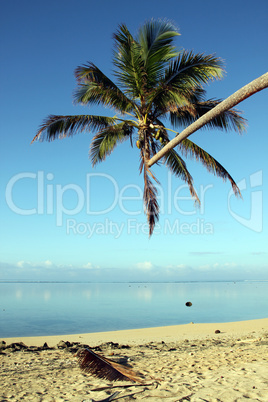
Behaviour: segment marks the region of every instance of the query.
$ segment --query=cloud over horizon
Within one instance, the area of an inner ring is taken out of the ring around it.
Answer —
[[[24,281],[89,282],[167,282],[194,281],[221,281],[253,279],[256,280],[267,280],[267,270],[266,265],[253,270],[251,265],[240,265],[231,261],[223,263],[203,264],[194,267],[194,266],[183,264],[160,266],[155,266],[149,261],[140,262],[128,267],[122,268],[111,268],[96,266],[89,262],[81,266],[65,265],[58,265],[48,260],[38,263],[20,261],[15,264],[0,263],[0,281]]]

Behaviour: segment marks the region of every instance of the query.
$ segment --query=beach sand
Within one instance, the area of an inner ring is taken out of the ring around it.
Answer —
[[[224,402],[235,401],[268,401],[268,319],[215,324],[191,324],[175,326],[87,334],[3,339],[6,343],[0,353],[0,402],[9,401],[65,401],[84,402],[108,400],[130,401],[135,400],[166,401],[220,401]],[[129,381],[120,381],[112,382],[94,377],[81,371],[79,367],[73,342],[89,345],[107,358],[120,362],[126,362],[135,371],[142,373],[144,380],[142,384]],[[7,348],[7,345],[22,342],[28,346],[37,346],[30,350],[24,347]],[[54,349],[37,349],[45,343]],[[62,349],[57,347],[60,341],[69,341],[71,345],[61,342]]]

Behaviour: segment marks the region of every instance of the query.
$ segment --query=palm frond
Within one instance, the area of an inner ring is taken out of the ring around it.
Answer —
[[[90,156],[93,166],[102,161],[109,155],[110,155],[113,150],[118,143],[123,141],[129,138],[131,138],[134,128],[130,125],[125,122],[120,123],[112,125],[104,129],[95,136],[93,137],[90,148]]]
[[[122,114],[132,111],[135,107],[135,105],[105,74],[92,63],[88,63],[88,64],[78,67],[75,71],[76,78],[78,82],[78,87],[74,95],[75,102],[85,104],[83,105],[101,104],[105,106],[109,106],[114,108]]]
[[[146,144],[146,138],[145,141],[145,146],[141,150],[140,156],[141,160],[140,165],[140,174],[143,170],[144,184],[143,200],[144,202],[144,210],[146,215],[149,228],[149,238],[153,233],[155,225],[159,219],[159,207],[157,199],[157,190],[150,178],[151,177],[155,182],[159,183],[155,176],[154,176],[152,172],[148,167],[147,162],[150,158],[150,154],[151,150],[149,146],[149,140]]]
[[[140,45],[134,39],[125,25],[120,25],[117,31],[114,35],[115,45],[115,49],[114,53],[113,62],[116,68],[115,73],[114,71],[116,77],[126,93],[133,99],[139,98],[143,91],[143,78],[145,74],[143,61],[141,57],[140,49]]]
[[[156,95],[155,101],[153,98],[153,104],[155,108],[157,117],[164,115],[168,115],[168,113],[175,113],[180,110],[183,109],[191,111],[195,104],[205,101],[205,97],[206,91],[202,87],[198,87],[186,88],[183,92],[179,91],[171,86],[162,83],[158,88],[156,93],[152,95]],[[159,98],[157,94],[161,95]],[[166,89],[169,88],[169,90]]]
[[[164,157],[164,163],[167,165],[174,175],[186,182],[188,185],[191,196],[194,198],[196,203],[200,205],[200,201],[196,192],[193,185],[193,179],[188,170],[184,161],[183,160],[174,149],[171,149]]]
[[[130,368],[106,358],[103,356],[94,352],[90,349],[86,349],[80,350],[77,354],[79,364],[81,369],[85,372],[102,379],[105,379],[112,382],[120,380],[121,381],[127,381],[143,383],[144,381],[142,377],[131,369]]]
[[[184,90],[179,90],[171,85],[167,85],[162,82],[156,89],[151,91],[151,92],[147,97],[147,111],[153,110],[152,114],[156,117],[164,116],[165,115],[172,110],[177,110],[179,106],[190,106],[191,104],[189,100],[189,96],[191,95],[192,91],[189,87],[189,89],[185,88]]]
[[[159,207],[157,199],[157,190],[155,186],[153,184],[152,180],[150,180],[149,175],[153,175],[152,174],[147,165],[146,163],[144,166],[144,189],[143,198],[144,202],[145,212],[147,216],[147,220],[149,227],[149,238],[153,233],[153,231],[156,223],[159,219]],[[154,175],[152,179],[155,179]]]
[[[223,76],[223,65],[221,59],[218,58],[212,55],[205,55],[199,53],[195,54],[191,51],[187,51],[183,50],[175,60],[171,62],[165,74],[164,81],[165,83],[181,89],[189,87],[191,88],[195,87],[199,87],[203,84],[205,84],[212,80],[217,79],[221,79]]]
[[[172,23],[158,19],[157,21],[153,19],[145,23],[140,29],[138,33],[138,42],[140,45],[140,51],[147,77],[147,88],[153,87],[161,75],[163,68],[169,60],[178,55],[178,51],[176,47],[172,45],[175,36],[179,35],[178,31]]]
[[[237,185],[226,169],[215,159],[211,155],[196,144],[188,139],[184,139],[178,146],[182,152],[186,157],[189,156],[199,161],[206,167],[208,171],[219,177],[220,177],[224,180],[228,179],[230,182],[235,195],[241,197],[240,191]]]
[[[180,107],[174,108],[170,113],[170,118],[171,122],[174,127],[181,126],[186,126],[191,124],[200,117],[219,104],[221,100],[210,99],[202,102],[192,102],[188,105]],[[229,109],[208,122],[204,127],[207,128],[216,128],[228,131],[228,130],[232,130],[236,131],[240,133],[245,130],[246,124],[246,120],[241,116],[241,112],[235,109]]]
[[[170,62],[163,77],[153,91],[152,90],[148,97],[150,108],[152,104],[158,111],[158,116],[178,107],[184,106],[190,103],[193,96],[194,91],[202,91],[202,84],[208,83],[210,80],[222,78],[223,72],[222,63],[220,59],[212,55],[196,54],[183,50],[176,59]]]
[[[32,143],[37,140],[44,141],[42,140],[52,141],[58,138],[63,138],[72,136],[76,134],[85,130],[89,131],[93,131],[103,129],[116,122],[117,119],[113,117],[86,115],[64,116],[51,115],[46,118],[33,139]]]

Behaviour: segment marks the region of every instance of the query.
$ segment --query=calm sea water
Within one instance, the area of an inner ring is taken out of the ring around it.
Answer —
[[[184,324],[192,322],[198,323],[223,322],[256,319],[268,317],[268,282],[247,282],[240,282],[150,283],[104,283],[100,284],[84,283],[0,283],[0,339],[7,337],[48,335],[95,332],[171,325]],[[184,306],[187,301],[193,302],[191,307]]]

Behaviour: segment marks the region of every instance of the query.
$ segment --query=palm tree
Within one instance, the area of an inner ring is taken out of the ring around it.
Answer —
[[[75,72],[78,86],[74,96],[76,102],[86,106],[101,105],[114,109],[116,113],[114,117],[91,115],[61,116],[51,115],[46,118],[32,141],[45,139],[49,141],[73,135],[84,130],[95,132],[90,148],[91,161],[93,166],[102,161],[110,154],[118,143],[129,140],[133,146],[133,136],[137,140],[136,145],[140,150],[140,171],[144,178],[144,206],[149,226],[149,236],[153,233],[154,226],[159,218],[159,208],[157,200],[157,191],[153,181],[158,181],[148,166],[148,160],[170,141],[169,133],[178,135],[177,127],[189,125],[221,102],[220,100],[206,99],[203,86],[214,79],[221,79],[223,75],[222,61],[213,55],[195,54],[191,51],[179,50],[174,46],[174,40],[179,34],[173,24],[162,20],[152,20],[142,25],[135,39],[125,25],[120,25],[114,36],[115,45],[113,59],[115,83],[108,78],[100,69],[91,62],[77,68]],[[229,180],[236,195],[240,194],[238,187],[226,169],[209,154],[188,138],[179,144],[178,152],[172,149],[164,155],[163,162],[175,175],[187,183],[192,197],[199,203],[193,184],[193,180],[181,156],[193,156],[211,172],[218,176]],[[224,112],[206,124],[207,128],[232,129],[241,133],[245,126],[245,121],[236,110],[231,109]]]

